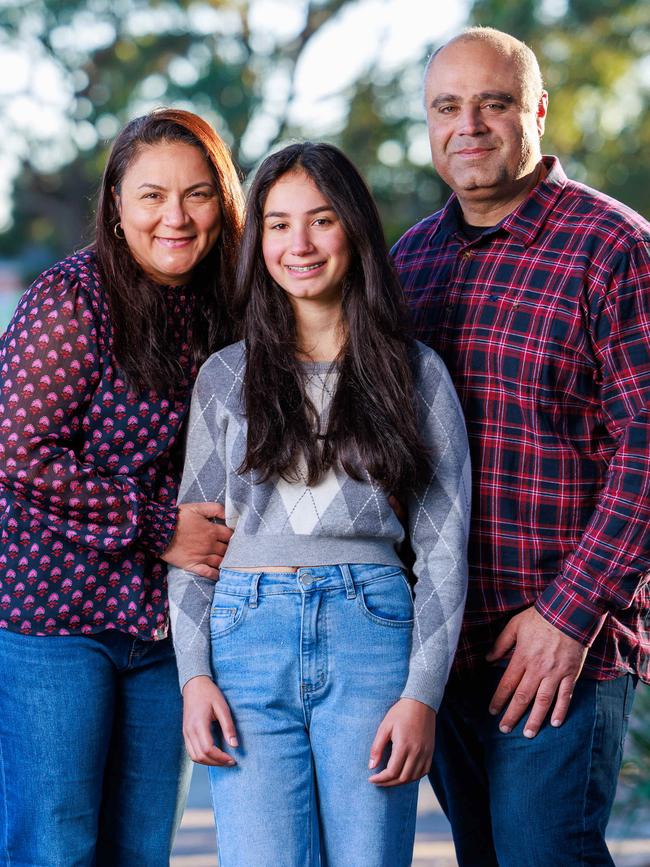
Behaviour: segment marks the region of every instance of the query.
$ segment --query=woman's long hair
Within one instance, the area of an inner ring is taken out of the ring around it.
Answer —
[[[247,361],[243,389],[248,426],[247,450],[241,471],[256,471],[262,481],[276,474],[293,479],[300,455],[305,457],[309,484],[313,484],[337,461],[351,477],[360,480],[366,472],[387,491],[398,494],[413,485],[430,464],[418,427],[413,382],[401,289],[388,257],[379,215],[369,190],[353,164],[338,148],[328,144],[308,142],[290,145],[263,160],[250,188],[233,304],[246,345]],[[306,391],[303,367],[299,359],[294,311],[283,289],[270,277],[261,254],[265,203],[271,187],[285,174],[298,170],[309,176],[337,214],[350,245],[351,263],[343,285],[342,305],[345,339],[339,358],[339,378],[328,416],[327,429],[318,436],[318,414]]]
[[[132,120],[121,131],[113,145],[102,179],[97,208],[95,248],[100,272],[110,305],[113,328],[113,351],[131,386],[137,389],[173,389],[182,382],[183,374],[178,364],[170,337],[170,325],[166,299],[166,289],[149,278],[134,258],[125,240],[116,236],[115,227],[120,218],[115,199],[127,170],[144,147],[165,143],[184,143],[198,148],[206,159],[216,186],[221,210],[221,231],[215,245],[197,266],[192,276],[191,287],[195,299],[188,337],[194,362],[198,365],[212,352],[226,344],[231,338],[230,317],[226,308],[224,290],[233,286],[242,225],[243,196],[239,179],[227,146],[207,122],[191,112],[174,109],[161,109]]]

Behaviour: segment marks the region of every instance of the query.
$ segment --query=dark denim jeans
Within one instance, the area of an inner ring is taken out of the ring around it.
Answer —
[[[35,637],[0,631],[0,864],[18,867],[167,867],[175,830],[185,802],[190,766],[183,747],[181,728],[182,710],[175,659],[170,641],[148,642],[111,630],[95,636]]]
[[[627,725],[633,701],[636,678],[630,674],[606,682],[579,678],[565,723],[556,729],[547,721],[534,739],[523,737],[524,718],[509,735],[498,731],[499,718],[488,714],[488,703],[504,669],[487,667],[476,677],[450,681],[438,716],[436,746],[430,781],[451,824],[460,867],[573,867],[613,865],[604,837],[616,789]]]

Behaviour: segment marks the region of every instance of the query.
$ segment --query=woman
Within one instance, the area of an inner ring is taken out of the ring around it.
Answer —
[[[234,529],[216,587],[181,569],[170,570],[171,611],[184,703],[184,732],[191,758],[210,766],[221,867],[315,867],[319,862],[334,867],[397,867],[411,863],[418,779],[428,771],[433,749],[435,719],[458,636],[465,593],[469,490],[467,441],[458,402],[445,369],[434,352],[404,336],[399,286],[390,267],[375,204],[354,166],[333,146],[307,143],[287,147],[264,160],[251,187],[234,305],[243,317],[244,340],[214,355],[201,369],[194,392],[180,500],[225,501],[226,523]],[[415,605],[396,549],[405,533],[389,502],[392,493],[407,505],[417,582]],[[214,744],[210,725],[216,720],[221,728],[220,746]]]
[[[228,340],[223,291],[232,282],[241,226],[241,189],[227,148],[207,123],[187,111],[162,110],[129,122],[116,139],[103,176],[98,206],[95,245],[57,264],[38,278],[23,297],[0,346],[3,387],[0,411],[0,785],[5,809],[0,810],[0,862],[9,864],[166,866],[189,779],[181,734],[181,705],[167,615],[165,561],[213,577],[230,532],[210,522],[222,510],[205,504],[174,507],[180,468],[180,437],[199,363]]]

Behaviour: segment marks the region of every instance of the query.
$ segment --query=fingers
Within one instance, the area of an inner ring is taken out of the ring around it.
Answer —
[[[492,648],[486,657],[487,662],[492,662],[501,658],[509,652],[516,644],[516,630],[512,621],[510,621],[498,636]]]
[[[524,736],[533,738],[538,732],[549,710],[555,696],[557,685],[557,680],[550,678],[544,678],[540,681],[538,677],[532,677],[525,676],[521,680],[499,725],[500,732],[509,733],[520,720],[532,702],[532,708],[524,729]]]
[[[379,786],[389,786],[396,785],[400,780],[400,776],[404,767],[407,757],[407,752],[403,745],[401,748],[393,743],[391,754],[388,762],[386,768],[369,778],[369,782]]]
[[[557,727],[561,725],[566,718],[573,693],[576,680],[573,676],[563,678],[559,687],[556,702],[552,714],[551,725]]]
[[[219,580],[219,570],[204,564],[193,564],[195,565],[184,567],[189,571],[201,577],[209,579],[215,582]]]
[[[214,537],[222,546],[224,550],[234,531],[229,527],[224,524],[212,524],[212,533]]]
[[[218,722],[224,741],[232,747],[238,747],[237,734],[228,704],[218,687],[206,676],[191,679],[185,686],[183,692],[184,703],[183,726],[183,733],[187,751],[191,759],[195,762],[212,766],[233,766],[237,763],[233,757],[215,745],[213,733],[213,722]]]
[[[197,716],[190,717],[184,724],[183,732],[186,748],[191,760],[197,763],[213,766],[234,766],[236,763],[234,759],[215,745],[212,730],[212,714],[201,717]]]
[[[513,657],[504,672],[497,688],[490,702],[489,711],[492,715],[496,715],[501,712],[517,688],[524,674],[525,670],[523,666],[519,665],[515,657]]]
[[[223,504],[210,502],[203,503],[202,502],[184,504],[188,507],[192,507],[194,511],[208,519],[216,518],[218,519],[225,520],[225,510]]]
[[[236,730],[228,704],[224,697],[217,698],[213,705],[213,709],[221,730],[224,741],[234,748],[238,746],[238,740]]]
[[[523,676],[517,682],[516,674],[507,676],[507,669],[490,705],[490,713],[498,713],[511,695],[511,700],[499,724],[499,730],[507,735],[522,718],[528,707],[532,704],[531,710],[524,727],[523,733],[526,738],[534,738],[538,733],[553,706],[551,724],[555,727],[560,726],[566,719],[576,679],[572,674],[559,680],[555,677]]]
[[[393,743],[391,755],[386,768],[369,778],[369,782],[381,787],[389,787],[404,784],[418,780],[427,773],[431,765],[432,753],[425,744],[415,743],[397,745]]]
[[[388,746],[390,739],[390,735],[391,731],[390,726],[386,725],[385,721],[382,721],[378,728],[370,750],[370,758],[368,766],[370,770],[374,769],[379,763],[384,752]]]

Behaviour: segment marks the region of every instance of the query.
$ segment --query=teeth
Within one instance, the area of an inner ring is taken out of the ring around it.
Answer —
[[[317,268],[321,267],[322,263],[316,263],[311,265],[305,266],[288,266],[289,270],[296,271],[294,272],[302,273],[314,270]]]

